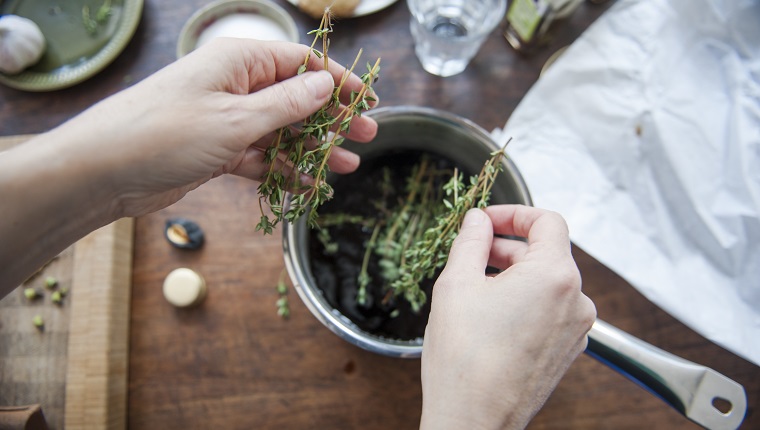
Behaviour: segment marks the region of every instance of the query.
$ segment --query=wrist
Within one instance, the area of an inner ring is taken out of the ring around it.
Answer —
[[[420,425],[420,430],[444,430],[448,429],[455,430],[465,428],[475,430],[518,430],[526,427],[532,416],[523,416],[510,409],[489,409],[468,401],[468,405],[463,404],[458,407],[450,405],[443,407],[423,407]]]
[[[54,131],[39,136],[19,146],[0,153],[0,198],[4,203],[0,208],[0,241],[8,246],[0,247],[0,297],[22,282],[36,269],[86,234],[114,220],[113,213],[108,204],[108,193],[102,185],[104,181],[94,173],[96,169],[89,165],[88,157],[79,157],[66,152],[65,136]]]
[[[82,230],[88,233],[121,217],[115,204],[117,193],[117,186],[110,173],[113,169],[102,154],[111,150],[98,135],[70,128],[68,123],[35,138],[29,144],[28,152],[34,151],[37,166],[34,171],[27,172],[28,181],[39,189],[46,187],[44,192],[49,207],[74,219],[64,222],[73,228]]]
[[[445,374],[438,373],[433,376],[427,373],[432,363],[425,362],[425,354],[423,351],[423,403],[420,429],[444,429],[513,430],[525,428],[539,406],[531,407],[536,402],[531,397],[531,391],[523,392],[525,381],[517,380],[493,361],[484,358],[485,354],[479,354],[476,360],[462,359],[460,365],[448,366]],[[476,373],[467,369],[480,369]]]
[[[429,401],[423,398],[423,405],[420,429],[453,430],[465,428],[475,430],[514,430],[524,428],[527,423],[515,419],[510,408],[496,407],[487,403],[496,403],[483,399],[477,400],[470,398],[453,399],[449,401]]]

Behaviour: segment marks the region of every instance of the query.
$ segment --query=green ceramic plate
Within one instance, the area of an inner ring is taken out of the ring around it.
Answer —
[[[44,55],[37,64],[16,75],[8,75],[0,73],[0,83],[16,89],[31,91],[49,91],[69,87],[90,78],[108,65],[122,52],[135,32],[142,13],[143,0],[0,0],[0,15],[13,14],[29,18],[40,27],[46,39],[47,47]],[[98,10],[109,10],[107,18],[96,19]],[[88,10],[91,19],[89,29],[86,23],[84,9]]]

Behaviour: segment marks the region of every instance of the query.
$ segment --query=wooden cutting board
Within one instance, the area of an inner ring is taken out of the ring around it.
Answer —
[[[0,406],[40,404],[51,429],[120,429],[126,426],[129,313],[134,219],[122,219],[95,231],[61,253],[22,285],[0,301]],[[58,288],[69,289],[60,306],[50,300],[52,291],[45,288],[44,281],[49,275],[58,279]],[[28,140],[31,136],[0,137],[0,152]],[[28,287],[37,288],[41,297],[32,301],[26,300],[23,290]],[[31,323],[35,315],[40,315],[46,323],[41,331]]]

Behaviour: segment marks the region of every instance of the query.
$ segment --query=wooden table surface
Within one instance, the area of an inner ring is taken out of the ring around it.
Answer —
[[[136,220],[130,334],[128,427],[173,429],[196,428],[249,429],[315,428],[410,429],[418,426],[421,402],[419,360],[392,359],[370,354],[342,341],[317,322],[294,293],[290,292],[291,318],[284,321],[276,315],[276,282],[284,266],[279,235],[263,237],[254,230],[258,212],[255,184],[233,177],[222,177],[193,192],[172,207]],[[382,57],[382,74],[376,86],[382,105],[419,105],[439,108],[467,117],[487,129],[501,126],[537,78],[540,68],[552,53],[571,42],[610,5],[585,4],[568,20],[559,25],[549,46],[529,57],[516,54],[498,33],[493,33],[464,74],[448,78],[433,77],[422,70],[414,54],[408,27],[409,11],[402,0],[380,12],[361,18],[338,21],[330,52],[339,62],[348,63],[361,46],[367,59]],[[28,93],[0,87],[0,136],[39,133],[57,125],[101,99],[131,85],[174,60],[176,40],[184,21],[205,2],[201,0],[146,1],[141,23],[126,50],[100,74],[72,88],[48,93]],[[575,253],[584,281],[584,290],[596,303],[600,318],[642,339],[679,356],[715,369],[745,386],[750,407],[743,428],[760,428],[760,368],[709,342],[646,300],[632,286],[576,247]],[[607,367],[584,355],[573,366],[529,428],[617,428],[689,429],[697,427],[668,406]],[[162,298],[161,283],[168,272],[183,265],[201,272],[209,284],[209,297],[199,309],[181,311],[173,308]],[[163,223],[170,216],[184,216],[195,220],[206,230],[207,244],[198,252],[185,252],[170,247],[162,237]],[[296,20],[305,44],[306,32],[318,25],[283,0],[277,0]]]

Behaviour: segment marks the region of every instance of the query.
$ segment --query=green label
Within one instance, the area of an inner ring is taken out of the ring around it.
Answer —
[[[526,42],[530,41],[533,36],[537,26],[541,20],[541,16],[535,3],[534,0],[513,0],[507,15],[507,19],[518,35]]]

